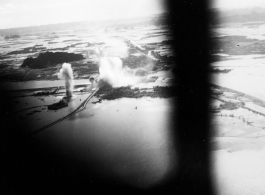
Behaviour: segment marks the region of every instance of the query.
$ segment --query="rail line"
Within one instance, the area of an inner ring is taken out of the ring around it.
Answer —
[[[73,111],[67,115],[51,123],[40,128],[36,130],[35,130],[28,135],[27,134],[26,138],[31,137],[31,136],[36,134],[56,124],[63,121],[64,120],[70,117],[84,109],[85,109],[88,102],[95,94],[99,89],[100,88],[96,88],[93,93],[88,96],[85,101]]]

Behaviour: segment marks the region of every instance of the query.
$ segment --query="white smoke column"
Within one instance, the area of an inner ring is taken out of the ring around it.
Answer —
[[[99,53],[99,74],[100,72],[99,80],[103,80],[107,82],[114,87],[119,87],[124,86],[133,85],[139,82],[139,78],[133,76],[133,71],[130,71],[129,68],[124,68],[123,65],[122,61],[120,58],[129,56],[128,55],[128,48],[126,44],[122,41],[120,40],[110,39],[106,41],[105,40],[106,44],[103,48],[99,48],[98,55]]]
[[[73,93],[73,71],[71,67],[71,64],[67,63],[64,63],[61,68],[58,75],[59,79],[64,79],[65,81],[66,93],[67,97],[71,97]]]

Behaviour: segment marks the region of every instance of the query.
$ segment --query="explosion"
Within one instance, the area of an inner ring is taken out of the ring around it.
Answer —
[[[64,63],[62,66],[62,67],[59,72],[58,77],[60,79],[64,79],[65,81],[66,93],[67,97],[71,97],[73,93],[73,71],[71,67],[71,64],[67,63]]]
[[[134,71],[127,67],[123,67],[123,63],[121,59],[122,58],[124,58],[128,56],[128,48],[127,46],[123,41],[111,39],[106,41],[106,45],[104,47],[98,48],[98,52],[97,50],[99,61],[99,71],[100,75],[98,79],[104,81],[108,83],[113,87],[119,87],[124,86],[133,85],[139,82],[140,82],[141,78],[137,77],[134,76]]]

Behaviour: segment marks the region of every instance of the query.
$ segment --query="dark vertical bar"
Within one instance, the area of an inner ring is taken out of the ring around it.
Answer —
[[[176,114],[177,126],[175,132],[175,140],[177,144],[178,158],[178,171],[174,178],[170,180],[162,186],[156,189],[162,192],[174,192],[182,194],[214,194],[210,172],[211,171],[210,160],[209,129],[209,122],[208,107],[209,103],[208,74],[209,57],[208,56],[209,40],[207,7],[208,5],[206,0],[168,0],[166,4],[169,15],[169,22],[171,26],[175,41],[174,48],[175,55],[177,59],[175,72],[178,83],[178,97],[176,103],[177,107]]]

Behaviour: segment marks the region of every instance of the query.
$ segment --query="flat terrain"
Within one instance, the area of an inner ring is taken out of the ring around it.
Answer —
[[[265,65],[264,44],[265,37],[262,29],[264,29],[264,23],[233,23],[213,29],[212,50],[212,61],[211,68],[221,70],[230,69],[224,75],[217,72],[211,73],[211,81],[212,101],[210,108],[212,118],[211,122],[212,136],[211,140],[212,144],[212,150],[213,176],[218,194],[222,195],[247,194],[262,194],[265,190],[263,183],[265,173],[265,169],[263,165],[265,162],[264,153],[265,155],[265,96],[263,84],[265,80],[264,69]]]
[[[265,102],[261,100],[239,92],[225,88],[213,87],[213,99],[211,107],[212,117],[211,125],[212,133],[212,151],[213,173],[217,190],[218,190],[219,194],[258,194],[265,190],[263,183],[265,170],[263,164],[264,164],[265,132]]]
[[[34,69],[21,67],[25,59],[30,57],[34,58],[38,57],[40,53],[51,52],[65,52],[79,54],[83,55],[85,59],[83,60],[71,62],[75,79],[88,79],[90,76],[98,73],[98,59],[95,53],[96,49],[105,45],[111,40],[114,39],[126,42],[128,49],[128,56],[122,59],[124,67],[129,67],[135,71],[139,68],[149,69],[147,71],[156,71],[172,69],[174,64],[174,59],[171,44],[172,46],[170,31],[166,25],[161,27],[152,25],[144,26],[137,26],[137,25],[132,28],[126,28],[118,30],[114,28],[111,28],[106,31],[98,30],[85,29],[81,31],[74,30],[70,31],[44,32],[28,34],[23,34],[19,39],[4,39],[4,37],[0,37],[0,81],[4,82],[13,81],[44,80],[57,80],[57,74],[62,64],[62,63],[52,65],[52,66],[42,69]],[[152,68],[150,70],[150,64]],[[132,42],[137,44],[132,44]]]

